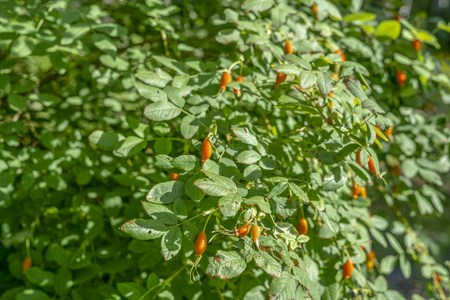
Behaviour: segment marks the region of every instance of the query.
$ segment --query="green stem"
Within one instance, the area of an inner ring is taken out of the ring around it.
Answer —
[[[140,300],[144,299],[149,293],[155,289],[160,286],[164,287],[165,284],[173,280],[179,273],[185,269],[187,265],[183,265],[182,267],[171,276],[164,281],[154,286],[146,291],[139,299]]]
[[[179,226],[192,220],[196,218],[204,215],[209,212],[210,212],[210,215],[214,213],[213,212],[217,210],[219,208],[217,208],[215,209],[211,211],[211,210],[204,212],[203,212],[180,223],[173,225],[167,227],[170,228],[175,226]],[[210,217],[209,215],[208,219],[209,221],[209,217]]]
[[[213,214],[216,209],[212,211],[210,211],[210,213],[204,225],[203,230],[204,232],[206,229],[206,227],[208,223],[210,218]]]

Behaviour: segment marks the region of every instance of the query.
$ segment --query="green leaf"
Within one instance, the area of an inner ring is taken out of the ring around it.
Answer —
[[[397,260],[397,257],[392,255],[388,255],[381,260],[380,267],[380,272],[384,274],[391,274],[395,267],[395,264]]]
[[[292,192],[302,201],[309,203],[309,199],[307,194],[296,184],[292,182],[289,182],[289,187]]]
[[[158,88],[143,84],[139,82],[135,82],[134,85],[138,92],[141,96],[154,102],[157,102],[162,101],[167,102],[167,97],[166,92]]]
[[[187,219],[188,215],[188,209],[185,203],[182,199],[177,199],[174,203],[174,212],[177,218],[178,219],[182,221]]]
[[[56,243],[52,243],[48,249],[48,250],[51,255],[52,259],[53,260],[58,264],[61,266],[68,266],[70,262],[71,255],[70,251],[68,251],[58,244]]]
[[[121,295],[127,299],[134,300],[139,300],[144,293],[146,292],[143,286],[137,283],[133,282],[119,282],[121,283],[117,283],[117,288]]]
[[[159,155],[166,155],[171,153],[173,147],[172,144],[172,140],[164,138],[158,138],[160,139],[156,139],[153,147],[156,154],[157,153]],[[156,125],[152,128],[155,130]]]
[[[258,146],[258,141],[257,139],[247,128],[243,127],[239,127],[235,125],[231,127],[232,130],[238,139],[242,142],[246,144],[254,146]]]
[[[389,226],[389,222],[384,218],[380,216],[376,215],[373,215],[371,218],[371,220],[375,228],[376,228],[379,230],[384,230]]]
[[[348,178],[347,174],[344,170],[342,166],[340,166],[334,168],[324,176],[323,181],[323,189],[326,191],[334,191],[338,189],[343,186],[346,182]]]
[[[333,83],[331,76],[330,77],[328,73],[320,72],[317,75],[317,84],[320,92],[324,95],[326,95],[330,93],[332,89]]]
[[[203,168],[203,170],[202,170],[205,175],[209,177],[209,179],[213,180],[213,181],[221,183],[225,185],[233,192],[237,190],[236,184],[235,184],[233,180],[227,177],[219,175],[215,173],[207,171]],[[224,166],[222,163],[222,168],[224,168]]]
[[[27,300],[48,300],[52,299],[47,294],[40,290],[34,289],[26,289],[17,294],[18,295],[13,298],[6,298],[8,299]]]
[[[301,234],[303,235],[299,235],[296,239],[297,243],[306,243],[310,240],[309,236],[305,235]]]
[[[422,178],[426,180],[439,186],[443,184],[443,183],[438,173],[434,171],[430,170],[423,169],[419,169],[419,173]]]
[[[244,271],[246,267],[246,263],[243,256],[239,253],[234,251],[226,251],[218,250],[215,259],[210,262],[207,268],[206,273],[212,276],[218,277],[221,279],[230,279],[238,276]]]
[[[323,20],[325,16],[329,16],[333,18],[331,19],[337,20],[341,20],[342,16],[340,12],[336,6],[331,2],[327,1],[317,1],[318,7],[318,16],[319,20]]]
[[[342,159],[348,156],[360,147],[358,144],[353,143],[349,143],[337,153],[337,157],[341,159]]]
[[[137,78],[147,84],[158,88],[164,88],[167,84],[169,82],[173,79],[169,74],[165,73],[157,73],[159,74],[149,71],[141,71],[135,74],[136,78]]]
[[[277,165],[276,161],[273,160],[267,157],[262,157],[260,163],[259,161],[259,166],[263,169],[267,170],[271,170],[275,169]]]
[[[274,25],[277,28],[281,27],[286,21],[287,12],[286,11],[283,7],[279,6],[278,6],[271,10],[271,18]]]
[[[374,37],[382,39],[394,40],[398,38],[401,32],[401,27],[400,22],[399,22],[395,20],[387,20],[380,23],[379,24],[375,32]]]
[[[135,118],[130,115],[127,115],[126,117],[126,121],[128,125],[133,131],[135,134],[141,138],[145,138],[149,135],[150,131],[148,124],[145,124],[140,122]]]
[[[202,200],[204,198],[205,194],[203,191],[194,185],[195,180],[199,179],[200,178],[200,174],[197,175],[192,177],[189,177],[185,185],[185,191],[188,197],[194,201],[198,202]]]
[[[405,176],[409,178],[411,178],[415,177],[418,171],[418,166],[415,160],[411,159],[408,158],[403,161],[402,166],[402,171]],[[410,155],[414,154],[416,147],[414,141],[411,140],[403,135],[401,135],[400,138],[401,142],[400,146],[404,152],[409,153],[409,156]]]
[[[249,165],[253,164],[257,162],[261,159],[261,155],[255,151],[253,150],[246,150],[238,154],[237,158],[236,156],[236,161],[239,163],[247,164]]]
[[[133,136],[129,136],[124,140],[116,144],[113,151],[113,154],[120,157],[128,157],[134,155],[138,153],[143,149],[144,149],[147,144],[146,140]]]
[[[167,225],[173,225],[177,224],[177,219],[173,211],[166,205],[164,205],[152,203],[145,201],[141,201],[144,209],[146,211],[148,215],[154,219]]]
[[[325,300],[336,300],[340,299],[340,286],[338,282],[335,283],[330,285],[328,285],[324,287],[324,291],[322,295],[322,299]]]
[[[199,128],[199,122],[197,118],[192,115],[188,115],[183,118],[183,119],[181,123],[180,128],[181,133],[185,139],[189,140],[190,139],[196,134]]]
[[[203,163],[202,168],[202,172],[208,172],[208,176],[209,174],[211,177],[211,173],[219,176],[221,175],[217,175],[220,173],[220,166],[214,161],[210,159]]]
[[[179,107],[183,107],[185,104],[186,103],[183,97],[183,94],[184,90],[170,86],[166,86],[164,89],[165,92],[169,100],[177,106]]]
[[[63,35],[61,39],[61,45],[67,45],[71,44],[75,41],[78,40],[84,36],[90,29],[89,25],[86,23],[81,23],[70,26]]]
[[[437,43],[437,40],[435,36],[428,32],[423,30],[420,30],[417,34],[416,36],[418,40],[432,44]]]
[[[34,48],[34,44],[32,40],[29,37],[25,36],[19,36],[14,42],[11,47],[10,52],[10,57],[13,58],[19,58],[26,57],[32,54]]]
[[[240,37],[240,32],[237,30],[233,28],[227,28],[229,29],[224,29],[220,31],[218,35],[216,35],[216,41],[222,44],[227,44],[238,41],[238,40]]]
[[[336,235],[334,231],[332,230],[328,224],[324,224],[320,227],[319,234],[319,238],[326,239],[330,239],[335,237]]]
[[[257,205],[261,211],[268,214],[269,213],[271,213],[270,205],[269,204],[263,197],[259,196],[254,196],[244,201],[247,205],[254,206],[252,205]]]
[[[385,112],[375,101],[368,99],[367,100],[366,99],[362,105],[362,107],[365,109],[370,109],[374,111],[375,112],[379,113],[383,113]]]
[[[310,201],[311,204],[320,211],[321,211],[325,210],[325,203],[322,197],[317,193],[313,191],[309,191],[308,193],[308,197]]]
[[[158,101],[158,102],[151,104],[147,106],[146,107],[144,111],[144,116],[151,120],[156,121],[164,121],[173,119],[178,116],[181,112],[181,108],[177,107],[170,102],[166,101]]]
[[[99,24],[92,24],[92,27],[95,31],[102,32],[112,37],[119,37],[126,34],[127,30],[118,25],[114,23],[101,23]]]
[[[437,24],[437,28],[442,29],[440,30],[446,31],[450,33],[450,21],[447,26],[443,20],[439,20]]]
[[[104,65],[112,69],[115,69],[119,71],[127,71],[129,68],[130,63],[126,60],[118,56],[114,55],[106,54],[101,54],[99,58],[100,62]]]
[[[351,93],[362,102],[369,99],[368,98],[367,96],[364,92],[361,86],[361,84],[359,80],[352,79],[348,79],[348,80],[346,83],[347,86]]]
[[[423,197],[419,192],[415,192],[414,194],[417,201],[418,206],[420,214],[424,215],[433,213],[433,208],[426,198]]]
[[[227,195],[233,192],[233,191],[227,184],[222,181],[217,182],[212,180],[208,178],[202,178],[202,179],[195,180],[194,185],[200,189],[206,194],[211,196],[215,196],[219,197]]]
[[[388,232],[387,234],[386,232],[386,236],[389,242],[392,247],[397,253],[402,254],[404,253],[404,251],[401,246],[399,242],[397,240],[392,234]]]
[[[300,75],[300,69],[296,66],[292,64],[281,64],[274,67],[273,70],[277,71],[279,73],[289,75],[293,75],[297,76]]]
[[[288,185],[289,184],[285,181],[278,184],[272,189],[267,197],[268,198],[272,198],[281,194],[287,189]]]
[[[294,267],[293,268],[295,278],[299,281],[299,282],[305,289],[308,294],[310,299],[315,300],[320,300],[320,294],[318,290],[317,289],[317,284],[312,281],[311,280],[308,276],[305,270],[296,266]]]
[[[372,20],[376,18],[376,15],[372,13],[358,13],[356,14],[351,14],[347,15],[342,19],[346,22],[352,22],[356,23],[363,22],[367,22]]]
[[[223,216],[228,217],[234,217],[235,215],[238,211],[241,206],[242,199],[241,195],[237,192],[235,192],[235,193],[223,196],[223,197],[219,199],[219,203],[218,204],[220,208],[220,210]]]
[[[152,57],[157,61],[159,62],[168,68],[176,72],[177,74],[182,75],[188,75],[188,71],[187,71],[185,66],[176,60],[175,59],[164,57],[166,56],[153,55]]]
[[[379,275],[375,280],[373,284],[373,290],[377,292],[383,292],[387,290],[388,288],[388,283],[385,278],[381,275]]]
[[[247,180],[251,181],[255,181],[262,176],[262,171],[260,167],[256,165],[251,165],[244,169],[243,175]]]
[[[169,229],[164,235],[161,242],[162,252],[165,259],[165,260],[169,260],[175,256],[176,255],[177,255],[181,248],[182,244],[182,232],[179,226],[174,226],[169,228]]]
[[[155,239],[161,237],[168,228],[162,223],[156,220],[150,219],[133,219],[123,224],[119,229],[134,238],[140,240],[146,240]]]
[[[297,207],[294,202],[289,200],[288,197],[273,197],[270,201],[271,206],[275,214],[276,214],[284,218],[287,218],[293,216],[297,211]]]
[[[282,269],[280,263],[268,253],[264,251],[253,251],[253,253],[252,254],[256,264],[264,271],[269,275],[272,277],[280,277],[282,273]]]
[[[38,94],[31,94],[30,96],[30,100],[39,102],[43,104],[43,105],[47,107],[54,106],[59,103],[62,102],[62,99],[58,96],[54,94],[46,93],[40,93]]]
[[[172,165],[177,168],[184,171],[190,171],[194,169],[196,165],[197,159],[194,155],[182,155],[173,159],[171,162]]]
[[[393,300],[406,300],[406,299],[400,292],[393,290],[389,290],[384,293],[386,299]]]
[[[407,279],[409,279],[411,275],[411,264],[409,260],[407,258],[405,254],[401,254],[403,255],[400,255],[400,260],[399,258],[400,264],[400,268],[402,272],[404,277]]]
[[[272,281],[270,285],[269,292],[269,298],[272,299],[289,300],[294,299],[295,295],[296,287],[296,282],[294,278],[288,272],[284,271],[280,277],[275,277]]]
[[[259,12],[264,11],[269,9],[274,5],[273,0],[247,0],[242,4],[242,8],[246,10],[250,10],[255,12]]]
[[[166,204],[174,202],[176,199],[180,198],[183,193],[184,189],[184,183],[180,181],[172,181],[160,183],[154,186],[149,192],[146,198],[147,201],[155,203]]]
[[[412,64],[412,60],[406,56],[403,55],[399,53],[394,53],[394,60],[398,62],[403,65],[410,65]]]
[[[308,61],[293,54],[288,54],[283,57],[286,59],[286,60],[294,63],[301,67],[303,69],[307,70],[311,70],[312,68],[309,62]]]
[[[381,232],[374,228],[372,228],[371,227],[370,232],[375,239],[376,240],[384,247],[387,248],[387,242],[384,236]]]
[[[32,267],[28,269],[25,273],[25,275],[30,282],[37,285],[42,287],[49,286],[53,286],[54,284],[55,274],[51,273],[52,272],[45,271],[40,268],[36,266],[32,266]]]
[[[121,140],[119,134],[115,133],[105,132],[100,130],[96,130],[90,134],[89,138],[88,138],[90,142],[91,143],[97,147],[102,150],[108,151],[112,151],[117,143]]]
[[[444,208],[441,200],[438,193],[433,188],[426,186],[424,186],[423,189],[423,194],[431,198],[431,202],[432,202],[436,209],[439,213],[443,213],[444,212]]]
[[[363,180],[367,182],[371,182],[370,175],[366,169],[360,166],[356,162],[352,161],[347,161],[347,163],[350,167],[355,173],[355,174]]]
[[[26,98],[20,95],[14,94],[9,94],[7,100],[10,108],[16,111],[25,111],[27,108],[28,107]]]
[[[302,71],[300,75],[300,84],[303,90],[304,89],[308,89],[315,85],[316,81],[316,74],[310,71]]]
[[[93,34],[92,36],[93,42],[96,47],[102,51],[107,52],[117,52],[117,47],[112,40],[105,35],[103,34]]]

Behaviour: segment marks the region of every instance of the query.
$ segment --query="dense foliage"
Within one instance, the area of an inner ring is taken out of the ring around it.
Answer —
[[[440,254],[438,240],[448,242],[448,236],[432,236],[423,225],[433,219],[445,230],[445,220],[440,219],[448,202],[442,188],[442,174],[450,169],[448,148],[450,132],[447,106],[450,102],[450,80],[437,55],[441,46],[433,34],[420,27],[424,20],[413,16],[398,17],[398,7],[392,3],[368,13],[359,0],[330,1],[326,0],[279,1],[267,0],[185,2],[181,1],[18,1],[0,1],[0,108],[0,218],[2,247],[0,251],[0,299],[259,299],[332,299],[353,298],[404,299],[401,293],[391,288],[387,280],[398,264],[405,279],[413,277],[425,283],[423,293],[413,297],[445,298],[449,293],[449,265]],[[433,25],[434,31],[450,32],[450,25],[441,21]]]

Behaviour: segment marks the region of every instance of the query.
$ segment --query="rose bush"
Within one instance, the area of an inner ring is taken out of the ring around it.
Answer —
[[[441,45],[433,34],[421,27],[418,17],[396,18],[398,8],[381,8],[374,13],[360,1],[300,1],[249,0],[242,2],[201,2],[193,4],[148,0],[144,2],[96,1],[5,2],[0,5],[0,33],[2,102],[0,160],[1,177],[0,196],[2,239],[0,289],[5,291],[0,299],[209,299],[215,297],[241,299],[323,299],[360,298],[401,299],[405,297],[387,283],[397,264],[405,280],[412,276],[424,282],[424,296],[443,298],[448,294],[449,274],[437,242],[449,237],[430,238],[424,223],[444,214],[445,197],[442,176],[449,171],[447,105],[450,101],[450,79],[437,55]],[[440,22],[434,25],[437,31],[450,32],[450,25]]]

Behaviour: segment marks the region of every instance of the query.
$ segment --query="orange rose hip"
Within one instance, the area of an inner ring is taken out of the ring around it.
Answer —
[[[245,225],[238,229],[237,233],[236,234],[237,237],[243,237],[247,235],[249,233],[250,229],[250,228],[248,221]]]
[[[251,234],[253,242],[257,245],[257,248],[259,245],[259,238],[261,234],[261,228],[257,225],[253,225],[251,229]]]
[[[377,174],[373,158],[370,155],[369,158],[369,163],[368,161],[369,170],[372,174],[376,176]]]
[[[303,218],[300,219],[297,225],[298,234],[301,235],[306,235],[308,231],[308,224],[307,219],[303,217]]]
[[[277,73],[277,75],[275,85],[278,86],[280,85],[286,80],[287,76],[287,75],[281,73]]]
[[[238,96],[239,97],[240,97],[242,93],[240,89],[234,89],[234,94]],[[242,76],[240,76],[234,81],[238,82],[242,82],[244,81]]]
[[[293,54],[294,52],[294,48],[292,43],[288,40],[286,40],[284,50],[285,50],[285,54]]]
[[[207,246],[207,242],[206,235],[204,231],[201,231],[198,235],[195,242],[194,249],[195,253],[197,256],[201,256],[205,251]]]
[[[396,79],[399,85],[402,86],[406,83],[407,78],[405,74],[400,70],[397,70]]]
[[[356,155],[356,162],[361,166],[362,166],[361,159],[360,161],[360,156],[361,150],[357,150]]]
[[[223,73],[221,78],[220,85],[221,89],[225,89],[227,84],[232,82],[232,76],[230,72],[227,72]]]
[[[170,173],[169,176],[170,180],[173,181],[177,180],[180,176],[179,174],[175,173]]]
[[[22,271],[24,272],[29,269],[32,265],[32,258],[28,256],[23,262],[22,265]]]
[[[208,137],[207,137],[203,140],[202,144],[201,153],[202,157],[201,161],[204,162],[210,158],[212,154],[212,145]]]
[[[339,49],[337,50],[333,53],[340,54],[342,58],[343,63],[345,60],[346,62],[346,57],[343,51]]]
[[[353,272],[354,268],[353,261],[352,263],[351,259],[349,259],[344,263],[343,268],[343,274],[345,279],[349,279]]]
[[[411,41],[411,44],[413,48],[417,51],[419,51],[421,48],[421,42],[418,40],[413,40],[415,41]]]

